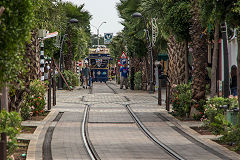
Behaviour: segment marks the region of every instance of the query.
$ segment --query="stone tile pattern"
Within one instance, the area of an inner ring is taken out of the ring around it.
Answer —
[[[60,120],[57,124],[54,131],[52,139],[52,153],[53,159],[60,160],[65,160],[69,159],[74,160],[86,160],[90,159],[86,151],[82,140],[81,131],[81,125],[83,113],[65,112]]]

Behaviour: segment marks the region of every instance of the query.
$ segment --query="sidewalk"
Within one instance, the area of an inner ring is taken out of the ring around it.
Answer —
[[[216,136],[204,136],[199,134],[190,128],[190,126],[200,126],[201,122],[182,122],[169,115],[165,108],[165,102],[161,107],[157,103],[157,92],[150,94],[144,91],[120,90],[118,85],[113,82],[107,84],[119,94],[114,94],[110,88],[106,87],[104,83],[94,83],[92,94],[86,89],[78,88],[72,91],[57,91],[57,106],[53,107],[48,116],[42,122],[33,122],[31,121],[23,122],[23,125],[38,126],[33,135],[19,135],[22,138],[31,140],[28,148],[27,159],[31,160],[38,159],[42,159],[42,151],[45,135],[49,127],[55,127],[52,135],[51,146],[52,158],[58,160],[69,159],[73,160],[90,159],[83,144],[80,132],[84,109],[85,105],[91,105],[89,116],[88,130],[90,139],[101,159],[107,159],[111,160],[116,159],[169,159],[165,153],[161,153],[160,149],[140,131],[135,123],[124,107],[124,105],[128,104],[147,128],[160,140],[187,159],[196,159],[200,160],[211,159],[240,159],[238,154],[234,153],[210,140]],[[64,112],[62,116],[58,122],[52,122],[59,112]],[[162,97],[165,97],[165,92],[162,90]],[[221,154],[217,156],[215,151]]]

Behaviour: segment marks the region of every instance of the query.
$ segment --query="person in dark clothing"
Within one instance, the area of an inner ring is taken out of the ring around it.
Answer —
[[[234,64],[231,68],[231,84],[230,82],[231,95],[236,96],[237,96],[237,66],[235,65]]]

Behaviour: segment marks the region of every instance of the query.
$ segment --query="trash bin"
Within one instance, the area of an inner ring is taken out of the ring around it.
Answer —
[[[233,125],[237,125],[239,120],[238,115],[238,109],[234,110],[228,110],[226,111],[226,115],[227,121],[233,124]]]

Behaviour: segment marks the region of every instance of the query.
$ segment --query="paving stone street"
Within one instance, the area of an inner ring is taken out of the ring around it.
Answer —
[[[170,115],[165,109],[165,103],[161,106],[157,104],[157,93],[151,94],[145,91],[119,89],[121,88],[114,82],[107,82],[107,84],[103,83],[94,83],[93,89],[85,89],[78,87],[72,91],[62,90],[57,90],[57,105],[53,107],[47,117],[42,121],[38,122],[28,121],[24,121],[22,125],[33,126],[38,126],[33,135],[20,134],[19,138],[31,140],[28,149],[27,156],[27,160],[49,159],[60,160],[86,160],[91,159],[85,143],[82,131],[83,127],[84,114],[89,106],[86,124],[86,137],[93,153],[95,153],[96,159],[109,160],[135,160],[139,159],[148,160],[164,160],[179,159],[170,154],[146,134],[130,113],[127,107],[131,108],[146,129],[159,141],[169,148],[183,159],[192,160],[210,160],[231,159],[235,160],[240,159],[239,155],[219,145],[211,140],[217,137],[210,135],[201,135],[190,128],[190,126],[200,126],[202,122],[192,121],[181,122]],[[165,98],[165,91],[163,88],[162,97]]]

